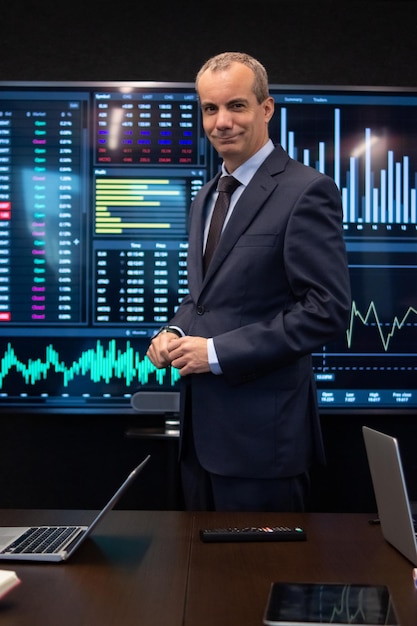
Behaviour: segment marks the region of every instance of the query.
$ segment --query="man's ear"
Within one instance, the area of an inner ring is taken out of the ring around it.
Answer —
[[[272,117],[274,113],[275,104],[274,100],[272,96],[269,96],[264,102],[263,104],[264,108],[264,113],[266,122],[269,122]]]

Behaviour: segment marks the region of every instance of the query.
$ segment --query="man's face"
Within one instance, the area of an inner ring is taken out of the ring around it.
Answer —
[[[204,129],[209,140],[225,162],[229,174],[259,150],[268,141],[268,123],[274,112],[274,98],[268,97],[263,103],[259,104],[252,89],[254,78],[253,71],[241,63],[233,63],[228,69],[214,72],[210,70],[205,71],[200,78],[197,86],[202,112]]]

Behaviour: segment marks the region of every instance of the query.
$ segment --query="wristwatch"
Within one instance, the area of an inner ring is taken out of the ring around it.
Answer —
[[[158,332],[156,335],[156,336],[162,333],[171,333],[177,336],[177,337],[181,337],[183,336],[180,330],[176,327],[167,325],[168,326],[163,326]]]

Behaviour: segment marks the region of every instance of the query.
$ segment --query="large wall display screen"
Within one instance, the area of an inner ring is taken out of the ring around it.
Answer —
[[[178,377],[174,369],[157,371],[146,358],[147,345],[156,329],[169,320],[187,290],[187,209],[196,193],[217,171],[220,163],[205,137],[193,83],[52,82],[46,83],[0,83],[0,405],[17,407],[116,408],[127,406],[136,390],[169,391],[177,389]],[[332,345],[323,346],[313,357],[321,409],[417,408],[417,224],[416,213],[417,157],[417,91],[374,88],[284,86],[270,85],[277,109],[270,126],[271,137],[295,158],[332,176],[341,190],[353,299],[349,326],[345,335]]]

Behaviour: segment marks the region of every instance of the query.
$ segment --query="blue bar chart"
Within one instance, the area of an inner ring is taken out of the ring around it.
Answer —
[[[344,217],[344,222],[348,224],[416,224],[417,220],[416,198],[417,176],[417,164],[414,146],[414,155],[401,152],[402,142],[390,127],[390,132],[381,124],[376,128],[366,125],[361,128],[353,128],[351,120],[344,124],[343,116],[346,110],[339,107],[326,107],[327,122],[326,137],[320,137],[318,131],[315,141],[307,147],[298,144],[298,140],[305,139],[306,133],[295,133],[291,120],[292,111],[287,107],[280,107],[280,143],[290,156],[333,177],[342,194]],[[313,129],[317,125],[310,119]]]

